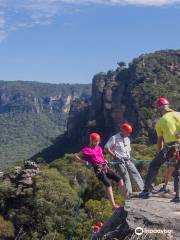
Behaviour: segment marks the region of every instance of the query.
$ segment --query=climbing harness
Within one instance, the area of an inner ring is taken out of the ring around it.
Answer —
[[[103,172],[101,171],[107,172],[108,168],[109,170],[108,163],[99,163],[101,164],[97,164],[94,166],[93,167],[96,173],[97,172]]]
[[[176,148],[176,160],[180,160],[180,146],[177,150]]]
[[[178,142],[174,145],[175,149],[175,152],[176,160],[180,160],[180,142]]]
[[[171,144],[165,146],[163,150],[163,154],[164,158],[167,158],[166,164],[176,164],[179,159],[180,161],[180,142],[175,142]],[[171,149],[174,148],[174,155],[173,153],[171,154],[175,156],[173,158],[173,156],[169,159],[168,157],[168,153],[173,150]]]

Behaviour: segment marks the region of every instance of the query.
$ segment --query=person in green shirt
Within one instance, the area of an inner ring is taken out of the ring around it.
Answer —
[[[177,153],[178,153],[180,146],[180,112],[173,111],[169,106],[169,102],[166,98],[160,97],[157,101],[156,105],[161,117],[157,122],[155,127],[157,134],[157,154],[153,160],[150,164],[147,175],[145,180],[145,184],[144,189],[139,195],[140,198],[148,198],[151,194],[152,184],[156,176],[161,165],[167,161],[168,161],[169,165],[166,177],[165,185],[166,184],[173,171],[174,179],[174,190],[176,193],[175,197],[171,200],[174,202],[180,202],[180,160]]]
[[[178,124],[180,120],[180,113],[178,112],[176,112],[169,108],[168,105],[164,105],[164,110],[168,112],[162,116],[156,124],[156,126],[155,126],[158,138],[158,150],[159,152],[162,148],[162,144],[163,144],[179,141],[179,139],[180,135],[178,134],[180,131],[180,124]],[[175,169],[175,161],[173,161],[175,158],[173,155],[171,160],[170,158],[168,162],[168,166],[167,170],[163,187],[160,190],[160,192],[168,192],[167,185],[169,180],[173,173]],[[174,153],[175,155],[175,150]]]

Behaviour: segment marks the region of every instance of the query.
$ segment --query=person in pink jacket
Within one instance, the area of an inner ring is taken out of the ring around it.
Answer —
[[[109,168],[107,164],[107,160],[105,160],[103,154],[102,149],[99,145],[100,139],[100,135],[96,133],[91,133],[90,136],[90,144],[82,148],[80,152],[75,154],[75,160],[79,161],[83,163],[87,163],[87,162],[93,167],[97,178],[105,185],[107,192],[108,198],[112,204],[113,209],[114,209],[121,207],[117,204],[115,202],[110,179],[114,180],[118,185],[122,195],[126,200],[126,190],[122,178]]]

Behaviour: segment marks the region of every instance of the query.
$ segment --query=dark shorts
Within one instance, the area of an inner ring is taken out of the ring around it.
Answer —
[[[114,182],[119,182],[121,179],[121,177],[113,171],[110,169],[98,171],[96,168],[94,169],[97,177],[100,181],[102,181],[103,184],[107,187],[111,186],[111,182],[110,179],[116,181]]]
[[[169,144],[169,145],[170,146],[166,145],[165,150],[167,162],[168,167],[169,166],[175,166],[177,163],[176,155],[176,151],[180,151],[180,143],[178,142],[173,142]]]

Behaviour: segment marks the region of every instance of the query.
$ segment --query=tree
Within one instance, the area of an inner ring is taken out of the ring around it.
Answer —
[[[126,63],[122,61],[117,63],[119,68],[120,68],[121,71],[123,69],[126,68]]]

